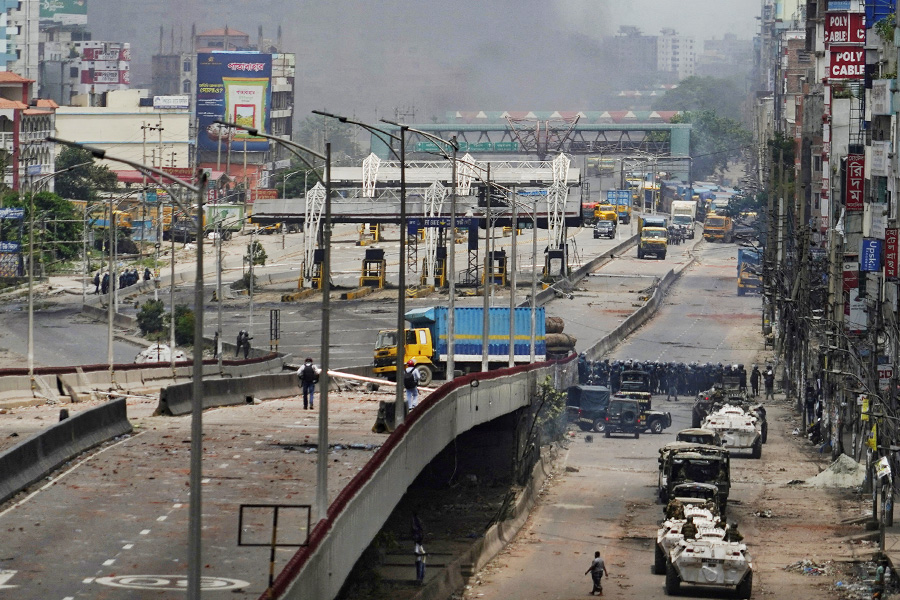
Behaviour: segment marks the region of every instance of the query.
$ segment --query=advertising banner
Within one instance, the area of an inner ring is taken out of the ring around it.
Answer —
[[[230,142],[232,151],[264,152],[268,150],[269,142],[263,138],[250,136],[246,131],[232,130],[214,122],[223,120],[254,128],[268,133],[270,129],[269,116],[271,101],[271,91],[272,55],[253,52],[215,52],[198,54],[196,111],[199,130],[199,146],[201,150],[216,151],[221,143],[223,151]]]
[[[889,157],[891,142],[887,141],[871,141],[871,158],[870,171],[871,175],[886,177],[890,176],[890,162]]]
[[[251,189],[248,198],[248,202],[254,202],[257,200],[269,200],[278,198],[278,189],[262,188],[257,188],[255,189]]]
[[[865,165],[865,157],[861,154],[849,154],[846,160],[846,190],[845,205],[847,213],[862,212],[864,207],[863,201],[864,195]]]
[[[20,242],[0,241],[0,253],[15,253],[20,252]]]
[[[829,78],[837,80],[854,80],[863,79],[865,74],[865,48],[857,46],[833,45],[829,47],[830,57]]]
[[[121,45],[104,44],[103,46],[91,47],[82,48],[82,60],[87,61],[99,61],[118,62],[122,61],[127,62],[131,60],[130,44],[126,43]]]
[[[859,279],[858,270],[859,266],[856,261],[846,260],[843,264],[843,284],[842,288],[844,292],[849,292],[859,287]]]
[[[130,84],[130,71],[126,69],[122,70],[117,69],[113,70],[99,70],[91,68],[87,69],[81,71],[80,79],[80,83],[85,84]]]
[[[900,270],[898,270],[898,261],[900,261],[900,245],[897,244],[900,239],[900,229],[896,228],[887,228],[885,231],[885,254],[884,258],[885,272],[885,276],[887,280],[897,280],[900,275]]]
[[[834,12],[827,12],[825,22],[825,35],[824,40],[826,44],[841,43],[864,44],[866,40],[865,24],[862,13]]]
[[[861,243],[860,264],[860,271],[867,272],[877,272],[881,270],[881,240],[863,239]]]
[[[893,114],[892,98],[893,96],[892,91],[895,81],[894,79],[880,79],[872,81],[871,98],[870,106],[872,114],[886,116]]]

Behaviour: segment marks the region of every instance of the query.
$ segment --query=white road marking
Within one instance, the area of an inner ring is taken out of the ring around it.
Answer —
[[[116,559],[112,558],[114,559],[109,559],[103,562],[103,566],[110,566],[114,564]]]
[[[83,581],[83,583],[88,584],[92,583],[94,580],[94,578],[85,578]]]
[[[211,480],[208,478],[204,478],[206,479],[201,480],[201,483],[204,484],[208,484]]]
[[[173,506],[173,508],[177,509],[182,507],[184,505],[181,503],[175,503]]]
[[[147,535],[152,531],[149,529],[145,529],[140,532],[140,535]]]
[[[157,520],[159,522],[165,521],[167,518],[167,516],[165,515],[158,517]]]
[[[0,589],[10,589],[18,587],[17,585],[4,585],[18,572],[15,570],[0,570]]]
[[[133,548],[134,546],[134,544],[125,544],[127,545],[123,546],[123,550],[129,550]]]
[[[238,455],[234,455],[233,458],[234,459],[239,459],[240,457],[239,453]]]
[[[7,509],[0,513],[0,519],[4,516],[15,509],[24,504],[39,493],[51,487],[64,477],[74,471],[82,465],[93,459],[103,453],[143,434],[145,432],[139,432],[114,444],[105,447],[93,454],[76,463],[73,467],[56,477],[21,500],[12,505]]]
[[[222,469],[227,469],[229,465],[228,463],[223,463],[218,467]]]

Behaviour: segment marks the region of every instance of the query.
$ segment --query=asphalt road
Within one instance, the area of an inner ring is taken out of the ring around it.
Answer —
[[[508,598],[565,599],[588,596],[591,589],[590,577],[584,575],[597,549],[604,555],[610,575],[604,579],[605,598],[665,598],[664,577],[650,574],[657,524],[661,520],[663,507],[656,498],[658,448],[673,440],[676,431],[690,427],[691,398],[669,403],[657,395],[653,408],[671,411],[674,425],[659,435],[645,434],[636,440],[626,436],[608,438],[578,431],[570,443],[563,473],[549,485],[525,527],[512,544],[478,574],[464,594],[465,599],[503,600]],[[732,492],[729,501],[729,520],[738,522],[753,557],[756,571],[754,598],[837,598],[837,593],[816,581],[783,571],[783,566],[811,555],[822,561],[829,553],[822,544],[831,541],[841,519],[838,501],[821,492],[817,495],[784,486],[787,481],[815,476],[828,458],[798,451],[786,405],[769,405],[770,435],[760,461],[738,456],[732,459]],[[687,362],[753,363],[765,359],[759,328],[760,297],[737,297],[735,283],[736,246],[701,243],[697,248],[698,264],[687,270],[655,317],[616,349],[609,358]],[[727,590],[683,588],[682,597],[695,598],[733,597]],[[624,257],[603,271],[629,273],[641,268],[635,257]],[[780,519],[767,522],[754,516],[760,509],[771,509]]]

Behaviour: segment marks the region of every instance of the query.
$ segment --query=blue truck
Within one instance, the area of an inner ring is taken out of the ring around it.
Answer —
[[[404,363],[410,360],[415,361],[422,385],[428,385],[435,374],[445,374],[448,355],[448,323],[449,309],[444,306],[409,310],[404,317],[411,327],[405,331]],[[483,307],[455,307],[454,367],[465,372],[477,371],[481,369],[483,350]],[[509,333],[510,317],[509,308],[494,307],[489,309],[489,323],[488,356],[489,363],[506,366],[509,358]],[[397,331],[393,329],[379,331],[374,352],[374,372],[392,379],[396,376]],[[514,318],[514,347],[516,364],[530,363],[531,329],[531,308],[516,308]],[[540,362],[546,359],[546,328],[544,308],[537,308],[535,316],[535,361]]]
[[[737,260],[737,292],[738,296],[742,296],[749,292],[759,293],[761,286],[760,276],[761,270],[761,258],[759,250],[751,248],[739,248]]]

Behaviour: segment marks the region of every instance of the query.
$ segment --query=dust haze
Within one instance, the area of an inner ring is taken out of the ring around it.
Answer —
[[[639,26],[645,34],[656,35],[661,27],[672,27],[695,37],[699,47],[704,39],[732,32],[745,39],[753,36],[760,4],[742,0],[513,0],[436,2],[432,0],[329,1],[165,0],[150,3],[133,0],[89,0],[89,27],[94,40],[125,41],[132,43],[132,84],[137,87],[150,87],[150,56],[162,50],[188,50],[192,23],[200,31],[227,26],[248,33],[254,45],[261,26],[264,38],[276,42],[280,25],[283,51],[297,54],[296,113],[301,119],[313,107],[368,118],[402,114],[410,123],[442,120],[447,110],[603,110],[623,85],[634,83],[637,73],[626,74],[604,57],[603,38],[615,34],[622,25]]]

